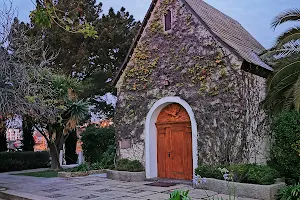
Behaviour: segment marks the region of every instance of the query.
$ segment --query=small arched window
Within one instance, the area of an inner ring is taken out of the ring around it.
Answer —
[[[164,22],[165,20],[165,31],[167,31],[171,30],[172,26],[172,14],[170,10],[168,10],[165,16],[163,17],[165,17]]]

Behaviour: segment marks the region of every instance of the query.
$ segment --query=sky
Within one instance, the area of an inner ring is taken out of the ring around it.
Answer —
[[[278,28],[274,32],[274,30],[270,28],[270,23],[275,16],[279,13],[287,9],[294,8],[299,8],[299,0],[204,0],[209,4],[238,21],[266,48],[270,48],[274,42],[277,36],[285,30],[294,24],[287,24]],[[122,6],[126,8],[137,20],[143,20],[144,17],[151,2],[151,0],[102,0],[104,14],[112,6],[115,10],[119,10]],[[17,8],[19,18],[24,21],[29,21],[29,12],[34,9],[33,0],[12,0],[13,6]],[[0,0],[1,3],[9,0]],[[1,10],[2,5],[0,2],[0,8]]]

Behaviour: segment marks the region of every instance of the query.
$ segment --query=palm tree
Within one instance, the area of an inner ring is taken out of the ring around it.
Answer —
[[[289,29],[278,37],[276,41],[275,47],[270,50],[269,52],[275,60],[273,64],[274,67],[274,71],[268,80],[267,94],[266,98],[264,102],[264,108],[271,112],[274,116],[284,110],[288,110],[293,109],[300,110],[300,43],[300,26],[296,26]],[[282,13],[275,17],[271,24],[274,29],[280,25],[287,22],[300,22],[300,9],[292,9]]]
[[[52,81],[52,86],[55,93],[55,97],[51,97],[51,101],[59,111],[56,118],[54,122],[49,122],[38,123],[41,125],[35,125],[35,127],[45,138],[49,147],[51,156],[51,169],[57,170],[60,169],[59,158],[59,154],[65,142],[68,137],[70,132],[76,130],[76,126],[87,116],[88,112],[88,103],[83,100],[78,100],[77,94],[81,92],[81,83],[77,80],[73,78],[68,77],[61,75],[54,75]]]
[[[286,49],[283,47],[289,48],[292,52],[294,48],[294,50],[299,51],[299,43],[296,41],[300,39],[300,26],[296,26],[289,29],[283,33],[277,38],[276,43],[275,45],[276,49]],[[300,9],[291,9],[281,13],[273,19],[273,20],[271,24],[272,28],[276,29],[278,26],[288,22],[300,22]]]

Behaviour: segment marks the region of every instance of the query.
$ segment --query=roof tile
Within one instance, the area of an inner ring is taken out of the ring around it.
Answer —
[[[185,0],[198,16],[202,19],[215,35],[216,35],[224,42],[231,47],[244,59],[248,62],[262,67],[272,71],[272,68],[266,64],[260,59],[258,55],[264,51],[265,49],[247,30],[242,27],[240,23],[218,10],[206,3],[202,0]]]

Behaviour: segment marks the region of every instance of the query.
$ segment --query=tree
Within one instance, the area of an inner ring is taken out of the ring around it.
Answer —
[[[86,76],[83,83],[88,86],[85,91],[85,97],[101,96],[109,92],[115,95],[115,92],[109,80],[111,80],[125,59],[129,49],[137,32],[141,26],[140,22],[136,21],[133,16],[122,7],[119,11],[116,12],[111,8],[107,14],[102,16],[97,22],[95,26],[96,30],[100,32],[101,31],[100,37],[97,39],[96,43],[90,46],[91,54],[94,55],[91,60],[92,62],[89,68],[86,72]],[[107,116],[112,116],[113,112],[113,108],[111,105],[107,105],[104,101],[101,101],[97,98],[91,98],[92,104],[96,106],[95,111],[104,111]]]
[[[273,114],[276,115],[284,110],[289,110],[293,109],[300,110],[300,53],[299,55],[300,49],[299,43],[300,41],[300,27],[296,26],[288,30],[279,36],[277,39],[275,47],[268,52],[271,61],[273,61],[274,71],[268,80],[267,94],[266,98],[264,102],[264,108],[269,111]],[[275,28],[284,23],[294,21],[300,21],[300,9],[291,9],[280,14],[274,19],[271,26]]]
[[[0,92],[0,108],[1,140],[2,146],[6,145],[5,137],[6,127],[6,121],[10,116],[28,114],[36,114],[39,118],[43,118],[45,115],[52,116],[53,114],[46,112],[45,108],[48,106],[46,102],[42,101],[41,94],[47,95],[51,93],[46,79],[47,79],[49,71],[46,67],[49,62],[51,62],[53,57],[48,57],[46,52],[44,51],[41,38],[29,38],[26,34],[26,30],[20,27],[17,34],[14,26],[12,26],[14,19],[14,10],[11,3],[4,3],[0,12]]]
[[[88,107],[84,101],[78,100],[75,92],[78,85],[78,81],[63,76],[55,75],[49,67],[55,58],[55,54],[49,53],[50,51],[44,47],[43,37],[30,35],[27,28],[13,20],[13,15],[8,11],[2,11],[3,15],[0,22],[7,35],[1,35],[2,39],[1,44],[3,45],[0,51],[0,116],[8,117],[15,115],[31,116],[34,120],[35,126],[43,135],[46,139],[49,147],[52,159],[52,168],[56,169],[60,168],[58,160],[59,150],[67,137],[69,131],[73,130],[81,119],[85,117]],[[1,124],[5,121],[2,117]],[[44,130],[48,130],[46,134]]]
[[[34,151],[34,147],[35,143],[33,136],[34,130],[34,123],[33,119],[29,116],[23,116],[22,127],[23,135],[22,146],[22,150],[25,151]]]
[[[90,98],[91,104],[95,105],[95,112],[101,111],[104,115],[111,116],[113,109],[112,105],[107,105],[105,101],[99,101],[99,96],[103,96],[107,93],[114,93],[114,89],[109,82],[112,78],[115,72],[124,60],[136,33],[140,26],[140,23],[135,21],[133,17],[123,8],[116,13],[112,8],[107,15],[100,16],[102,4],[96,4],[96,0],[86,0],[81,4],[82,10],[82,18],[95,27],[95,29],[98,33],[99,37],[95,38],[86,38],[80,34],[73,34],[64,30],[58,25],[54,23],[51,27],[46,27],[35,26],[31,31],[33,35],[43,35],[45,44],[53,51],[59,53],[53,66],[59,72],[68,76],[76,77],[83,81],[85,88],[85,92],[80,96],[83,98]],[[71,10],[76,8],[78,1],[74,0],[63,1],[59,1],[55,7],[59,10]]]
[[[52,75],[51,82],[52,90],[55,91],[55,96],[49,98],[48,100],[52,102],[59,111],[54,121],[43,120],[37,121],[35,127],[45,138],[49,147],[51,156],[51,169],[57,170],[60,169],[59,158],[59,154],[63,147],[63,145],[67,139],[71,131],[76,130],[76,127],[82,119],[85,119],[88,112],[88,103],[83,100],[79,100],[77,94],[81,91],[81,86],[79,81],[73,78],[67,77],[63,75]]]
[[[90,54],[89,49],[91,44],[95,43],[95,38],[85,38],[83,34],[75,34],[66,30],[62,29],[60,25],[56,23],[51,24],[51,26],[36,26],[35,20],[31,18],[31,23],[33,28],[31,30],[32,35],[42,35],[44,38],[44,43],[53,51],[58,53],[54,63],[53,62],[53,67],[62,73],[68,76],[72,76],[75,74],[83,72],[85,68],[87,68],[89,64],[89,58]],[[101,11],[101,4],[96,4],[94,0],[79,1],[75,0],[61,0],[53,7],[58,10],[71,11],[68,13],[74,13],[80,4],[81,13],[79,17],[73,16],[74,22],[78,24],[80,19],[83,18],[91,25],[95,25]],[[37,3],[37,11],[40,5]],[[61,14],[60,18],[63,17]]]

